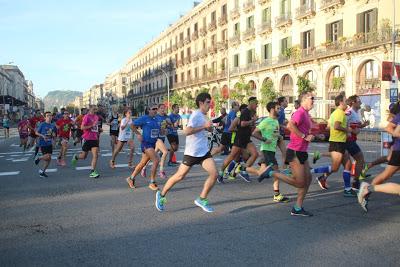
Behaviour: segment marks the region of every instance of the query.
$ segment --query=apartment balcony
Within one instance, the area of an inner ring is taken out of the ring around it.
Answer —
[[[315,56],[316,50],[316,48],[314,47],[307,47],[309,48],[305,48],[301,49],[301,58],[304,59]]]
[[[251,41],[251,40],[255,39],[256,35],[255,34],[255,28],[253,27],[254,28],[249,28],[245,31],[243,33],[243,40],[247,41]]]
[[[223,42],[218,42],[217,45],[217,49],[221,51],[223,51],[227,50],[228,46],[228,45],[227,41],[221,41]]]
[[[211,21],[213,22],[210,22],[208,26],[208,30],[211,32],[217,29],[217,26],[216,21]]]
[[[194,41],[198,39],[198,31],[194,31],[192,34],[192,40]]]
[[[230,16],[232,20],[236,19],[240,17],[240,9],[237,7],[233,8],[230,12]]]
[[[176,65],[178,68],[183,66],[183,60],[178,60]]]
[[[199,32],[201,37],[203,37],[207,35],[207,30],[204,26],[203,28],[201,28]]]
[[[246,1],[243,5],[243,11],[246,13],[248,13],[254,10],[255,9],[255,5],[254,0],[246,0]]]
[[[214,44],[210,46],[210,48],[209,46],[207,50],[209,54],[213,55],[214,54],[217,52],[217,46]]]
[[[258,0],[259,5],[261,5],[261,6],[266,4],[272,1],[270,0]]]
[[[333,9],[338,7],[344,5],[345,1],[346,0],[322,0],[320,4],[320,9],[322,10]]]
[[[359,83],[356,85],[357,89],[357,93],[358,92],[361,94],[367,94],[376,93],[380,93],[381,89],[381,79],[379,78],[371,78],[367,79],[364,79]]]
[[[292,18],[290,13],[286,13],[284,14],[279,15],[281,16],[276,17],[275,22],[275,26],[281,28],[279,27],[283,27],[288,26],[292,24]]]
[[[191,56],[191,61],[194,62],[199,60],[199,54],[197,53],[193,54]]]
[[[184,41],[182,40],[181,39],[178,43],[178,48],[182,48],[184,45]]]
[[[232,46],[236,46],[240,45],[241,41],[240,36],[240,34],[235,34],[237,35],[232,36],[229,40],[230,45]]]
[[[271,33],[272,32],[272,28],[271,21],[264,21],[266,22],[262,22],[262,24],[258,26],[258,34],[263,35],[267,35]]]
[[[226,15],[222,15],[218,20],[218,24],[219,26],[223,26],[227,24],[227,17]]]
[[[309,0],[307,3],[301,6],[296,9],[296,16],[295,18],[300,20],[301,19],[309,18],[310,17],[315,16],[316,12],[316,5],[314,1],[315,0]]]
[[[207,57],[207,53],[208,55],[207,50],[208,49],[204,49],[200,51],[199,54],[199,58],[203,58]]]
[[[186,45],[190,43],[191,41],[191,40],[190,36],[187,36],[184,40],[184,44]]]

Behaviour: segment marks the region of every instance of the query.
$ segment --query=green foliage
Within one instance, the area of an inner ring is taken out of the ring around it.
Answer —
[[[79,112],[79,108],[78,110],[74,105],[67,105],[66,107],[66,111],[67,111],[71,114],[76,113],[74,112]]]
[[[339,91],[344,85],[344,77],[334,77],[332,81],[332,83],[333,89]]]
[[[200,93],[210,93],[210,89],[206,87],[202,87],[199,92]]]
[[[311,81],[304,77],[300,76],[298,76],[297,84],[298,88],[298,93],[299,95],[303,93],[304,92],[311,92],[315,91],[315,89],[311,82]]]
[[[184,98],[183,94],[177,93],[179,92],[174,91],[170,96],[170,103],[171,105],[176,104],[177,104],[181,107],[182,106],[184,106]]]
[[[273,101],[279,97],[279,93],[275,91],[273,81],[269,79],[263,83],[263,84],[260,90],[261,96],[260,102],[264,107],[268,102]]]
[[[243,103],[246,102],[246,96],[250,96],[252,93],[252,89],[250,85],[250,84],[245,82],[244,76],[241,76],[239,82],[236,83],[233,90],[230,91],[230,99],[238,101]]]
[[[54,113],[58,113],[58,108],[57,107],[53,107],[52,113],[53,112]]]
[[[140,113],[144,112],[144,102],[141,100],[138,105],[136,109],[138,113]]]
[[[185,106],[190,109],[195,109],[196,107],[195,99],[194,98],[191,93],[192,92],[185,92],[183,95],[183,99],[184,103],[183,106]]]
[[[227,104],[227,100],[223,98],[221,94],[219,93],[216,94],[212,96],[215,105],[214,109],[216,114],[220,114],[219,113],[221,109],[221,108]]]

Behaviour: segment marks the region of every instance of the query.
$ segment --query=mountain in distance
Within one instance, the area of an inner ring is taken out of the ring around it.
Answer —
[[[59,110],[61,107],[65,107],[70,103],[78,96],[82,96],[83,93],[79,91],[63,90],[56,90],[54,91],[50,91],[43,99],[44,104],[45,106],[45,110],[47,110],[52,111],[54,107],[57,107]]]

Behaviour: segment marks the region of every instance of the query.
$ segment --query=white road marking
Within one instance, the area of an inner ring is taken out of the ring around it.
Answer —
[[[103,157],[112,156],[112,153],[105,153],[107,154],[102,154]]]
[[[48,169],[47,168],[46,173],[53,173],[58,171],[58,169],[56,168],[54,169]]]
[[[0,153],[2,155],[17,154],[22,154],[25,152],[2,152],[4,153]]]
[[[0,172],[0,176],[6,176],[17,175],[21,172],[20,171],[16,171],[14,172]]]
[[[115,167],[120,168],[124,167],[128,167],[128,164],[116,164]]]
[[[19,159],[13,159],[12,162],[23,162],[28,161],[28,158],[23,158]]]
[[[76,167],[76,170],[89,170],[93,167],[89,166],[85,166],[81,167]]]
[[[19,144],[12,144],[9,146],[14,147],[19,147]]]

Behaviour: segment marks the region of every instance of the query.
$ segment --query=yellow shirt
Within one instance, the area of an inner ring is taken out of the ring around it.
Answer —
[[[338,108],[331,114],[329,121],[330,125],[330,136],[329,141],[336,142],[346,142],[347,136],[346,132],[337,130],[334,128],[335,122],[340,122],[341,127],[346,128],[347,126],[347,120],[345,112],[342,109]]]

